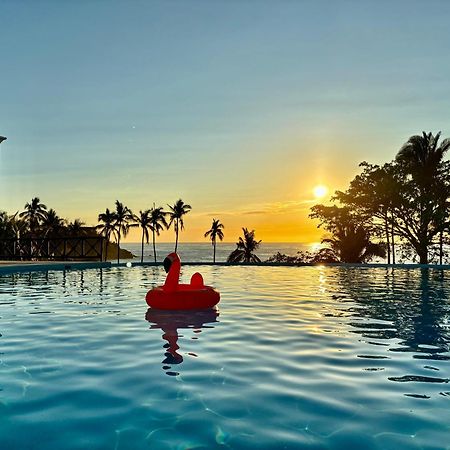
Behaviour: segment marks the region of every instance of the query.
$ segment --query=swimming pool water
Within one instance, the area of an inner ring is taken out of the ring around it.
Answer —
[[[435,270],[316,267],[183,267],[184,282],[197,270],[203,273],[206,282],[218,288],[222,295],[218,311],[171,314],[148,310],[144,298],[147,290],[164,279],[163,269],[147,267],[119,268],[9,275],[0,277],[0,449],[79,449],[83,448],[114,449],[292,449],[305,448],[348,449],[449,448],[450,442],[450,305],[449,272]]]

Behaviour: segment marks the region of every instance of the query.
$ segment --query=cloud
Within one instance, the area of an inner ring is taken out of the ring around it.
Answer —
[[[209,211],[192,213],[190,216],[214,218],[223,221],[227,218],[230,217],[234,218],[240,216],[255,216],[293,214],[305,215],[309,214],[310,209],[314,204],[321,203],[316,199],[305,198],[297,200],[290,200],[282,202],[251,203],[247,205],[243,205],[234,209],[224,209],[220,211]]]
[[[267,211],[265,210],[255,210],[253,211],[245,211],[240,213],[240,214],[245,215],[258,215],[267,214]]]

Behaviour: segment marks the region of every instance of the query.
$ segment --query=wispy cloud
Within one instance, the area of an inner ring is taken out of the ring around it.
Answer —
[[[282,202],[272,202],[253,204],[246,205],[232,210],[223,210],[219,212],[198,213],[199,216],[217,217],[234,216],[255,216],[279,214],[284,214],[303,213],[308,212],[312,205],[316,204],[318,200],[310,199],[305,199],[301,200],[294,200]]]

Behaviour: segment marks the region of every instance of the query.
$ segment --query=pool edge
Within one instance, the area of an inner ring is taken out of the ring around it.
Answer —
[[[266,262],[257,263],[199,262],[185,262],[182,266],[186,266],[249,267],[327,267],[358,268],[362,269],[375,268],[398,269],[427,269],[450,270],[450,265],[428,264],[396,264],[374,263],[355,264],[345,263],[292,263]],[[115,263],[109,262],[55,262],[51,263],[41,262],[16,263],[0,265],[0,275],[4,275],[18,273],[24,273],[48,271],[80,270],[98,268],[125,267],[153,267],[162,266],[162,262],[137,262]]]
[[[111,267],[111,262],[69,262],[58,262],[48,263],[44,262],[28,263],[22,264],[20,263],[0,265],[0,275],[4,275],[18,273],[40,272],[45,271],[79,270],[95,268],[107,268]]]

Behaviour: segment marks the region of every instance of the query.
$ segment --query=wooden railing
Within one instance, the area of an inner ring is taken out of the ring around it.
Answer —
[[[102,261],[104,256],[103,251],[103,237],[100,236],[96,237],[57,237],[8,239],[0,240],[0,260],[97,260]]]

